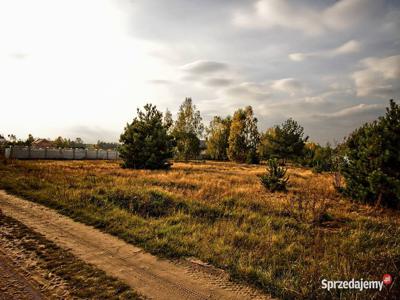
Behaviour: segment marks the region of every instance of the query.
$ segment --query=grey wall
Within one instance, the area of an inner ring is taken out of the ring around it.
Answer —
[[[80,160],[85,159],[89,159],[114,160],[119,159],[119,154],[116,150],[111,150],[79,149],[78,148],[74,149],[40,148],[31,148],[27,147],[15,146],[16,147],[5,148],[5,158],[24,159],[62,159],[71,160],[75,159]]]

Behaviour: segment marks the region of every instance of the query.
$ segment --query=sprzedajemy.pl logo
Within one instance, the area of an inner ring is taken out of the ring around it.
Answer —
[[[355,289],[361,291],[369,289],[377,289],[380,291],[382,290],[384,285],[389,286],[392,282],[392,278],[390,274],[385,274],[383,277],[382,281],[360,280],[355,280],[354,278],[350,280],[344,281],[333,281],[325,279],[324,278],[321,282],[322,286],[322,289],[326,289],[329,291],[332,289]]]

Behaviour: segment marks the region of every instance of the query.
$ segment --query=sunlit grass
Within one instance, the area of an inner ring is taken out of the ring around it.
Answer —
[[[355,291],[336,290],[329,292],[320,288],[322,278],[334,280],[357,279],[381,280],[384,273],[398,274],[400,263],[400,213],[382,209],[378,210],[354,203],[341,197],[333,188],[331,174],[314,174],[308,169],[290,168],[288,172],[290,179],[287,193],[270,193],[263,188],[257,175],[265,172],[265,167],[214,162],[198,163],[175,163],[170,171],[123,170],[116,162],[50,161],[20,161],[0,165],[0,186],[9,191],[54,208],[78,220],[98,227],[161,256],[174,257],[194,256],[225,269],[236,279],[249,282],[276,296],[286,298],[355,298]],[[363,298],[367,295],[362,291],[357,297]]]

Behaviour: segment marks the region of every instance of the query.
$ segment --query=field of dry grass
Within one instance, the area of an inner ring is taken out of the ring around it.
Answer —
[[[229,271],[233,279],[251,283],[275,296],[283,298],[348,298],[385,297],[399,292],[400,246],[400,213],[391,210],[377,209],[354,203],[340,196],[333,188],[331,174],[315,174],[306,169],[294,168],[289,169],[290,183],[287,193],[269,193],[261,185],[258,177],[264,170],[264,166],[242,165],[231,163],[207,162],[175,163],[170,171],[127,170],[120,168],[117,162],[83,161],[15,161],[0,164],[0,188],[51,207],[82,222],[95,226],[140,246],[157,255],[169,257],[193,256]],[[321,289],[321,280],[325,278],[331,280],[361,279],[380,280],[385,272],[395,275],[395,286],[376,295],[376,291],[358,292],[347,290],[334,290],[328,291]]]

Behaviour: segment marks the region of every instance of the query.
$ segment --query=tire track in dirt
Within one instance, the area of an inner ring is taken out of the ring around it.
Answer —
[[[39,288],[34,286],[23,274],[22,276],[23,271],[16,266],[10,263],[11,259],[2,251],[0,249],[0,300],[10,300],[14,299],[23,300],[41,300],[47,298],[41,294]]]
[[[227,274],[221,270],[209,266],[187,261],[177,263],[159,258],[143,251],[142,249],[127,243],[115,237],[100,231],[94,228],[74,221],[44,206],[7,194],[0,190],[0,207],[4,213],[18,220],[60,246],[70,251],[75,255],[85,261],[94,265],[107,273],[120,279],[145,296],[154,299],[272,299],[248,286],[230,282]]]

